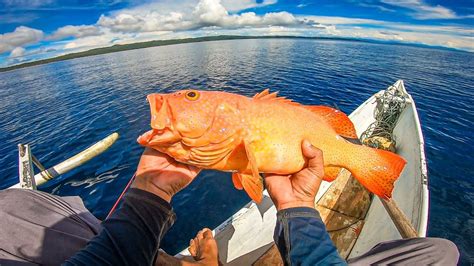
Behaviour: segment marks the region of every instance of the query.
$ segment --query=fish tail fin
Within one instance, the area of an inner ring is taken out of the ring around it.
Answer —
[[[351,157],[346,158],[347,165],[342,166],[347,168],[358,181],[371,192],[382,198],[387,199],[391,198],[394,185],[394,183],[400,175],[406,163],[404,159],[397,154],[387,151],[371,148],[364,146],[348,143],[346,144],[352,146],[353,152],[346,153]]]

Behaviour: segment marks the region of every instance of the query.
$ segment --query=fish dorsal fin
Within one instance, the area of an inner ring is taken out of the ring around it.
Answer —
[[[336,131],[336,133],[344,137],[354,139],[358,138],[355,128],[352,122],[346,114],[336,109],[330,107],[324,106],[305,106],[305,108],[316,114]]]
[[[271,93],[270,94],[269,89],[265,89],[265,90],[261,92],[254,95],[253,99],[256,100],[263,100],[272,101],[290,104],[295,105],[301,105],[298,103],[294,102],[291,100],[284,97],[278,97],[278,91]]]
[[[251,199],[258,203],[262,202],[263,194],[263,178],[260,176],[256,160],[254,154],[254,152],[249,141],[244,141],[244,145],[249,163],[251,170],[252,174],[239,174],[241,183],[243,188],[247,193]]]
[[[277,98],[278,91],[276,92],[271,93],[270,94],[269,89],[266,89],[261,92],[254,95],[253,99],[270,99]]]
[[[262,91],[263,92],[258,93],[253,96],[253,99],[259,99],[269,94],[269,89],[266,89]]]

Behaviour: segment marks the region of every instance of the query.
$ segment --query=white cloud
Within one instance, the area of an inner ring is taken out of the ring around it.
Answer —
[[[104,36],[99,36],[91,38],[91,37],[80,38],[75,40],[70,41],[65,43],[62,50],[69,53],[72,52],[77,52],[90,49],[107,46],[111,46],[112,45],[111,41],[113,39],[106,35],[102,35]]]
[[[67,25],[56,30],[52,35],[48,37],[48,39],[53,40],[58,40],[70,37],[80,38],[84,37],[101,35],[101,32],[99,28],[95,26],[91,25],[83,25],[77,26]]]
[[[7,24],[22,24],[29,23],[39,18],[39,15],[32,13],[25,13],[20,16],[18,14],[12,13],[2,13],[4,14],[0,14],[0,22]]]
[[[396,12],[396,10],[388,8],[379,4],[375,4],[371,2],[373,1],[366,2],[362,1],[353,1],[358,5],[362,7],[373,8],[383,12]]]
[[[136,33],[132,34],[128,33],[113,32],[109,30],[104,30],[101,36],[90,36],[76,39],[68,41],[61,41],[61,50],[68,53],[77,52],[83,51],[95,48],[110,46],[117,44],[123,44],[148,41],[155,40],[164,36],[167,34],[172,33],[171,31],[160,31],[141,33]],[[171,38],[172,36],[168,37]]]
[[[358,27],[357,30],[361,30],[365,26],[369,25],[369,26],[388,29],[402,31],[411,32],[415,32],[436,33],[450,35],[454,38],[456,36],[462,36],[464,35],[469,36],[474,36],[474,29],[460,26],[417,25],[403,23],[369,19],[350,18],[344,17],[320,16],[304,16],[300,17],[297,17],[297,19],[306,21],[306,23],[314,22],[316,21],[323,24],[335,25],[341,27]]]
[[[447,8],[440,5],[433,6],[425,3],[423,0],[382,0],[383,3],[408,9],[412,10],[411,16],[417,19],[423,20],[430,19],[459,19],[472,17],[474,16],[459,16],[452,10]]]
[[[133,32],[172,31],[182,31],[207,27],[235,28],[251,26],[254,27],[262,27],[280,25],[288,25],[297,24],[295,17],[291,14],[287,12],[278,12],[268,13],[262,16],[257,15],[253,12],[248,12],[240,14],[230,14],[224,5],[218,0],[200,0],[193,9],[188,8],[177,12],[173,11],[165,12],[156,8],[145,10],[141,8],[134,10],[127,10],[108,16],[102,15],[96,24],[116,32]],[[244,1],[245,6],[252,6],[265,5],[271,3],[275,1],[265,1],[259,4],[253,1]]]
[[[474,51],[473,41],[474,29],[457,26],[441,26],[417,25],[368,19],[320,16],[294,16],[288,12],[270,13],[260,16],[252,12],[248,12],[237,15],[230,15],[223,9],[203,5],[194,12],[196,20],[187,22],[200,25],[200,29],[192,31],[192,36],[201,36],[226,34],[235,35],[252,35],[256,36],[269,35],[314,36],[355,38],[402,42],[441,46]],[[175,32],[169,31],[154,39],[173,38],[178,38]],[[213,9],[217,12],[206,12]],[[153,33],[147,36],[152,39]],[[142,31],[134,34],[144,34]],[[128,38],[129,43],[134,38]]]
[[[297,21],[295,17],[291,14],[287,12],[283,11],[284,12],[273,12],[267,13],[263,16],[262,23],[264,25],[288,25],[297,24]]]
[[[207,26],[213,26],[219,24],[221,24],[223,19],[229,15],[226,9],[222,5],[219,0],[201,0],[193,11],[193,15],[197,23],[200,23]]]
[[[23,46],[35,43],[40,41],[43,37],[44,33],[40,30],[35,29],[23,26],[21,26],[16,28],[13,32],[2,34],[0,34],[0,54],[6,52],[11,51],[17,47]]]
[[[226,9],[227,11],[234,12],[251,8],[256,8],[274,4],[277,3],[277,0],[264,0],[259,3],[258,4],[256,0],[242,0],[238,1],[234,0],[222,0],[222,4]]]
[[[309,22],[312,21],[324,24],[347,25],[359,25],[363,24],[370,25],[376,25],[380,23],[380,22],[385,23],[384,21],[374,20],[370,19],[350,18],[346,17],[328,16],[300,16],[299,19]]]
[[[338,17],[316,16],[296,17],[300,20],[319,22],[321,27],[326,26],[326,32],[327,36],[354,38],[371,39],[393,41],[439,46],[461,49],[474,52],[474,29],[457,26],[444,26],[422,25],[416,25],[378,20]],[[336,26],[330,30],[330,25]],[[372,27],[365,27],[369,25]]]
[[[287,12],[271,12],[261,16],[256,15],[254,12],[247,12],[239,15],[230,15],[226,14],[221,16],[214,16],[210,13],[204,14],[207,16],[200,16],[200,20],[196,23],[201,26],[210,26],[219,27],[223,29],[226,29],[250,27],[259,28],[259,27],[280,26],[287,26],[299,24],[295,17],[291,14]]]
[[[1,1],[5,6],[10,7],[37,7],[47,5],[52,3],[56,1],[54,0],[3,0]]]
[[[12,58],[20,57],[24,55],[25,53],[25,49],[21,47],[16,47],[16,48],[12,50],[9,57]]]
[[[121,13],[111,17],[102,15],[96,24],[115,32],[142,32],[165,31],[185,30],[193,28],[193,23],[183,19],[183,14],[178,12],[171,12],[168,14],[161,14],[155,11],[151,11],[143,14]]]

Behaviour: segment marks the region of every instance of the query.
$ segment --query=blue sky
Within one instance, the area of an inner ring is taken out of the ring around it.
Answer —
[[[421,0],[322,0],[316,1],[302,0],[298,1],[280,0],[103,0],[96,1],[80,0],[0,0],[0,66],[6,66],[39,59],[111,45],[154,40],[226,34],[243,35],[284,35],[342,37],[380,40],[448,47],[474,52],[474,0],[441,1]]]

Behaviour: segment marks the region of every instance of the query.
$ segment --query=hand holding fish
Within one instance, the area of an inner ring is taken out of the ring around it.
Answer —
[[[267,174],[265,177],[265,184],[266,182],[268,192],[278,211],[279,210],[296,207],[307,207],[314,208],[315,197],[319,189],[324,173],[324,167],[322,151],[312,146],[310,142],[305,140],[301,144],[304,157],[308,160],[308,165],[300,171],[291,175],[283,175]]]
[[[174,159],[163,153],[157,151],[150,148],[146,148],[141,158],[137,168],[136,177],[132,186],[152,193],[169,202],[174,195],[185,187],[197,176],[200,171],[197,167],[176,162]]]

